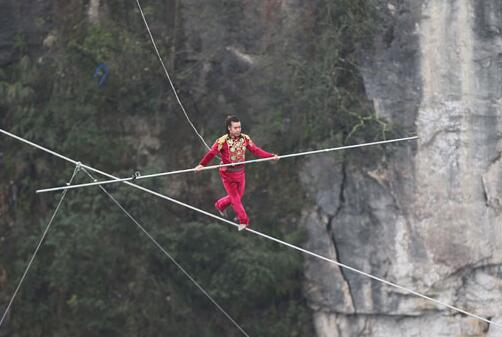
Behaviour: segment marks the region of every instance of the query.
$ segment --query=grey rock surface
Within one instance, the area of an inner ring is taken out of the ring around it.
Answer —
[[[311,172],[311,166],[305,166],[301,179],[318,209],[304,218],[310,237],[309,245],[315,250],[337,258],[341,262],[490,319],[500,316],[502,301],[501,187],[502,73],[502,3],[496,0],[475,2],[466,0],[445,1],[427,0],[420,1],[383,2],[389,21],[388,34],[377,42],[377,54],[363,56],[363,71],[366,89],[378,115],[408,134],[418,134],[419,142],[389,146],[384,150],[376,150],[378,161],[362,160],[364,153],[354,152],[344,157],[342,170]],[[306,274],[307,295],[315,312],[314,318],[318,336],[499,336],[498,329],[475,319],[463,316],[394,288],[382,285],[356,274],[331,267],[331,276],[326,268],[307,261]],[[325,165],[322,159],[315,159],[309,164],[314,167]]]

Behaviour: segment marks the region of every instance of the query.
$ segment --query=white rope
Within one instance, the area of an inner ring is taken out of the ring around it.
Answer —
[[[210,149],[209,145],[205,141],[199,133],[190,119],[177,93],[176,89],[164,63],[156,44],[146,19],[142,8],[139,0],[136,0],[141,15],[144,22],[150,38],[152,42],[154,48],[159,60],[168,80],[176,98],[178,103],[180,106],[184,114],[190,125],[194,131],[204,144],[208,150]]]
[[[434,303],[448,308],[452,310],[477,319],[502,329],[502,325],[493,321],[441,301],[437,300],[413,290],[375,276],[318,254],[311,252],[307,250],[281,240],[248,228],[247,231],[252,233],[258,235],[306,254],[334,264],[346,269],[377,281],[390,286],[401,290]],[[172,202],[208,216],[218,220],[232,225],[238,227],[239,225],[233,222],[210,213],[169,197],[135,184],[125,181],[123,183],[161,198]],[[82,167],[116,180],[117,178],[111,175],[83,164]],[[32,143],[17,136],[15,138],[20,140],[28,144]],[[40,146],[36,147],[47,152],[51,153],[53,152]],[[11,134],[0,129],[0,132],[11,136]],[[61,155],[57,156],[61,158],[67,158]],[[70,159],[66,159],[71,162],[76,162]]]
[[[66,195],[67,191],[66,189],[62,194],[58,204],[38,243],[20,280],[0,320],[0,328],[1,328],[14,301],[31,267],[31,266],[35,259],[41,246],[47,235],[52,223],[56,216],[59,210]],[[80,168],[77,164],[68,183],[71,184],[76,175]]]
[[[64,186],[44,189],[36,190],[37,193],[51,192],[69,189],[87,187],[91,186],[108,184],[127,181],[144,179],[165,176],[184,173],[193,172],[197,171],[193,168],[152,174],[134,177],[122,178],[114,180],[99,181],[90,183],[80,184],[69,186]],[[412,140],[418,139],[417,135],[412,137],[409,137],[375,142],[338,147],[310,151],[284,155],[278,156],[281,159],[317,154],[334,151],[344,150],[364,147]],[[227,164],[207,166],[200,171],[205,170],[218,169],[223,167],[247,164],[269,161],[274,160],[273,156],[269,158],[262,158],[240,162],[237,164]]]
[[[172,263],[177,266],[185,276],[207,297],[234,325],[238,329],[247,337],[250,337],[246,332],[212,297],[182,266],[177,262],[139,222],[121,205],[119,201],[102,186],[99,186],[104,193],[111,199],[130,220],[134,222],[137,226],[154,244],[160,250],[170,259]],[[95,180],[93,176],[83,167],[83,171],[93,180]]]

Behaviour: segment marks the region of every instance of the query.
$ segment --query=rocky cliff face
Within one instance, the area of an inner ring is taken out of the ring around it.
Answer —
[[[363,70],[366,89],[378,114],[400,128],[416,133],[420,138],[417,144],[401,144],[372,152],[376,158],[364,161],[362,150],[345,156],[342,164],[323,158],[309,162],[302,174],[302,180],[316,202],[316,207],[305,214],[304,222],[310,233],[309,247],[344,263],[491,319],[499,320],[502,301],[501,161],[502,103],[502,5],[501,1],[425,0],[388,2],[385,11],[391,23],[385,35],[379,41],[377,54],[365,57]],[[347,271],[308,259],[306,263],[307,280],[305,288],[315,313],[314,318],[318,336],[328,337],[353,336],[502,336],[502,331],[469,317],[465,317]],[[335,168],[329,171],[314,169],[319,166]]]
[[[360,68],[367,93],[378,115],[404,134],[418,134],[419,142],[346,152],[342,157],[328,156],[310,157],[299,173],[301,184],[313,203],[303,209],[302,223],[309,235],[307,246],[315,252],[491,319],[498,319],[502,302],[502,230],[501,138],[502,126],[502,3],[498,0],[378,0],[380,11],[388,23],[384,34],[377,37],[376,50],[362,55]],[[291,96],[280,102],[272,81],[288,81],[283,60],[309,63],[316,51],[306,48],[307,33],[315,19],[317,1],[286,0],[246,1],[238,2],[178,0],[169,2],[153,1],[144,4],[154,33],[175,76],[185,104],[208,142],[220,134],[222,117],[236,112],[247,121],[259,143],[273,142],[274,135],[265,131],[284,132],[275,143],[279,148],[287,135],[297,132],[289,116],[306,112],[294,107],[277,121],[271,106],[288,105]],[[305,260],[305,289],[318,337],[459,336],[502,336],[501,332],[469,317],[465,317],[321,261]],[[110,2],[95,0],[70,2],[56,6],[56,2],[4,0],[0,4],[1,17],[0,46],[0,66],[9,65],[23,49],[35,55],[48,53],[71,26],[71,13],[85,13],[87,22],[95,24],[112,15],[127,17],[138,28],[138,13],[120,2],[113,2],[115,11],[110,10]],[[167,123],[138,120],[137,114],[131,116],[131,134],[139,134],[138,152],[145,162],[153,159],[152,150],[191,134],[175,105],[165,99],[159,104]],[[190,138],[168,160],[172,168],[186,167],[203,152],[203,147],[193,150],[197,141]],[[271,168],[266,179],[255,179],[255,195],[263,196],[277,172]],[[190,192],[190,188],[171,183],[167,194],[177,196]],[[197,190],[212,191],[219,182],[216,178]],[[265,202],[259,208],[280,217],[272,205]],[[159,73],[154,86],[162,88],[164,80]],[[149,126],[156,124],[156,132],[148,134]],[[296,166],[291,165],[290,177],[296,172]],[[153,54],[148,64],[157,64]],[[161,97],[167,97],[169,88],[165,88]],[[161,71],[144,68],[145,73]],[[288,194],[281,190],[281,201]]]

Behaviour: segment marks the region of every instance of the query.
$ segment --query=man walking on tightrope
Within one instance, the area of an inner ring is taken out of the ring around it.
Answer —
[[[255,145],[248,135],[241,133],[241,124],[239,119],[233,115],[226,118],[226,134],[218,139],[209,151],[208,151],[195,169],[197,172],[201,170],[219,153],[221,156],[221,164],[232,164],[245,161],[245,154],[247,148],[256,156],[263,158],[273,157],[275,161],[279,159],[277,155],[267,152]],[[226,196],[218,200],[215,204],[216,208],[222,216],[226,216],[225,211],[228,206],[232,205],[239,221],[239,231],[244,229],[249,226],[249,219],[243,206],[241,200],[245,190],[245,164],[237,164],[231,166],[221,167],[219,170],[220,176],[227,194]]]

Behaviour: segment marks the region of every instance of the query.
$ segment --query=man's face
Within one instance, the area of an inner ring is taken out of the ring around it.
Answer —
[[[241,123],[239,122],[231,122],[231,124],[228,128],[231,136],[236,137],[240,136],[241,132]]]

